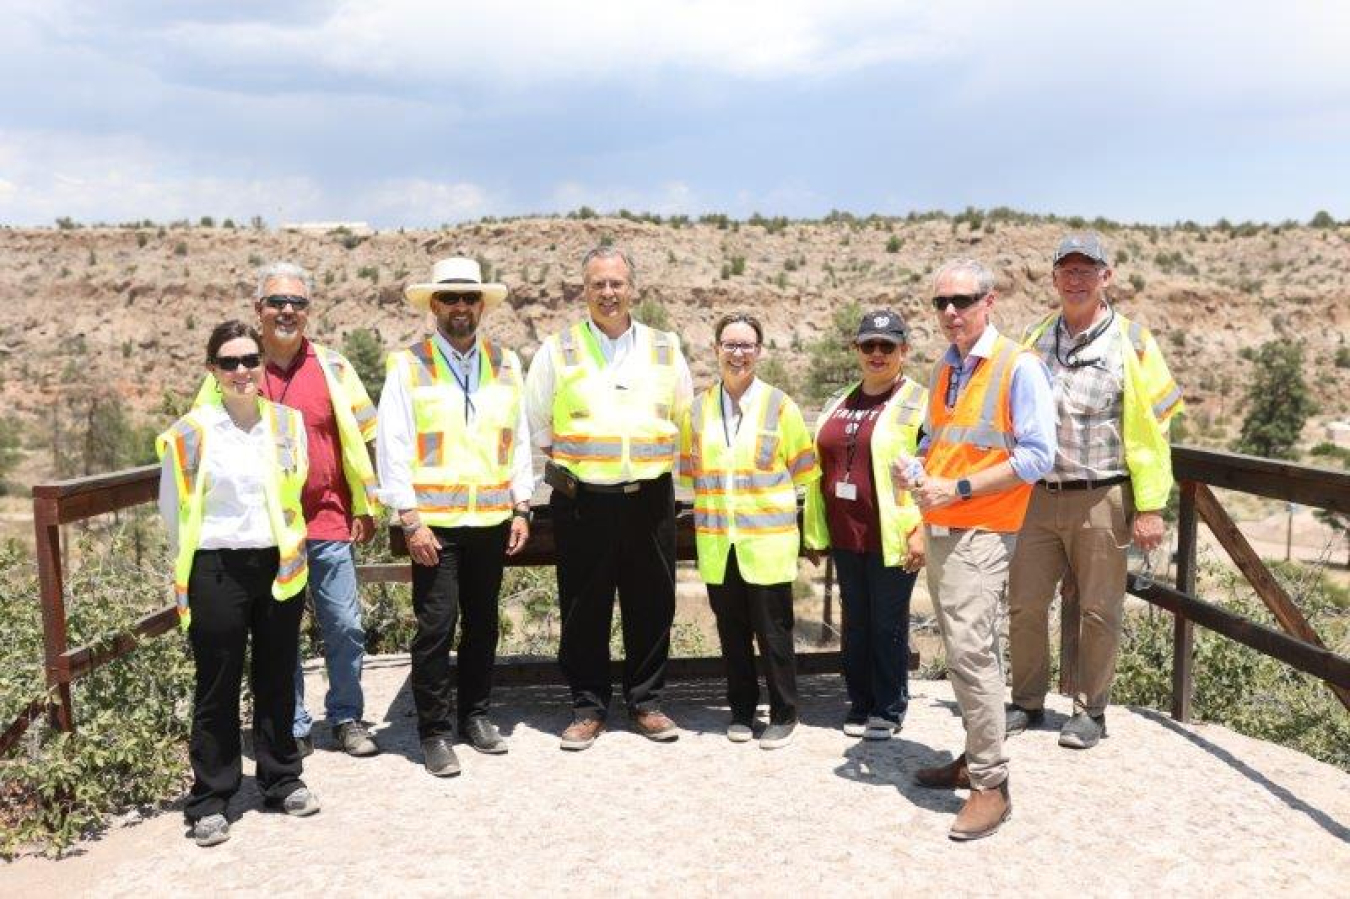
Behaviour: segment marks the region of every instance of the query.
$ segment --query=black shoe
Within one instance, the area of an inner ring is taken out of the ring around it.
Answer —
[[[307,735],[300,737],[295,737],[295,741],[300,759],[303,759],[313,754],[314,750],[313,736]]]
[[[487,754],[506,754],[508,750],[507,743],[501,736],[498,730],[486,717],[476,716],[466,720],[461,726],[460,732],[463,739],[479,752]]]
[[[1031,727],[1039,726],[1043,723],[1045,715],[1044,709],[1026,709],[1015,704],[1011,704],[1006,707],[1005,714],[1005,736],[1013,736],[1022,733]]]
[[[444,737],[437,736],[422,740],[421,745],[424,756],[424,767],[431,774],[438,777],[450,777],[458,775],[461,769],[459,761],[449,741]]]
[[[1079,712],[1064,723],[1058,743],[1061,746],[1078,749],[1088,749],[1094,747],[1103,738],[1107,736],[1104,714],[1099,716],[1091,716],[1084,712]]]
[[[336,725],[333,730],[334,738],[339,747],[348,754],[355,757],[367,757],[377,755],[380,751],[379,747],[363,723],[359,721],[353,720]]]

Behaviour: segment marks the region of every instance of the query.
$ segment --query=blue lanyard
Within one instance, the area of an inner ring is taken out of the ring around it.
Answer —
[[[446,365],[447,369],[464,395],[465,405],[465,424],[469,423],[471,411],[476,412],[469,389],[471,381],[470,374],[466,371],[465,376],[462,380],[450,360],[445,355],[438,343],[437,349]],[[476,349],[471,355],[472,362],[478,362]],[[462,360],[466,367],[470,359]]]

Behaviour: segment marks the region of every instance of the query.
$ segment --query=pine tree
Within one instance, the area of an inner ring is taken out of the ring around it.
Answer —
[[[1235,449],[1248,454],[1275,459],[1295,458],[1295,446],[1309,417],[1317,410],[1302,373],[1303,346],[1285,338],[1264,343],[1254,357],[1254,367],[1246,398],[1247,413]]]

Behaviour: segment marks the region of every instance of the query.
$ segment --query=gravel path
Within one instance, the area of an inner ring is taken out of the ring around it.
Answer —
[[[1011,741],[1014,818],[991,839],[962,845],[945,838],[961,795],[915,788],[908,777],[917,766],[948,759],[962,732],[946,682],[918,681],[903,734],[885,745],[847,739],[836,727],[844,709],[838,677],[804,679],[803,727],[794,746],[774,752],[726,742],[720,683],[672,687],[667,708],[686,731],[676,744],[654,745],[627,731],[621,714],[593,749],[577,754],[558,751],[556,734],[566,722],[565,693],[557,688],[499,690],[496,719],[510,739],[510,755],[490,758],[462,748],[463,776],[439,781],[423,773],[412,724],[406,658],[371,660],[366,677],[368,712],[387,751],[373,759],[348,759],[323,742],[306,766],[306,779],[323,801],[323,812],[304,821],[262,811],[251,777],[232,808],[232,840],[208,851],[192,846],[177,810],[115,828],[60,862],[28,857],[0,868],[0,893],[8,897],[67,894],[141,897],[206,890],[223,895],[543,895],[568,890],[588,895],[828,894],[913,895],[1020,893],[1091,895],[1140,893],[1350,895],[1350,775],[1289,750],[1209,726],[1183,727],[1153,713],[1114,707],[1108,715],[1111,737],[1089,753],[1059,749],[1054,729],[1032,732]],[[1057,727],[1068,707],[1057,698],[1049,724]],[[310,670],[310,696],[321,694],[321,675]]]

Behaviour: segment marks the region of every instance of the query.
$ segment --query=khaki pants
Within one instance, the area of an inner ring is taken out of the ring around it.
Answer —
[[[1070,677],[1074,686],[1074,711],[1099,717],[1107,707],[1120,639],[1127,568],[1126,552],[1131,541],[1132,496],[1129,483],[1088,490],[1052,492],[1041,485],[1034,489],[1009,573],[1009,606],[1013,703],[1027,709],[1042,709],[1050,684],[1049,609],[1061,577],[1076,590],[1081,619],[1077,645],[1077,668]]]
[[[928,575],[930,591],[947,658],[947,668],[966,730],[966,754],[971,782],[978,789],[992,789],[1008,777],[1008,760],[1003,748],[1005,725],[1002,670],[997,650],[999,608],[1017,535],[977,530],[954,531],[947,536],[937,536],[928,528]]]

